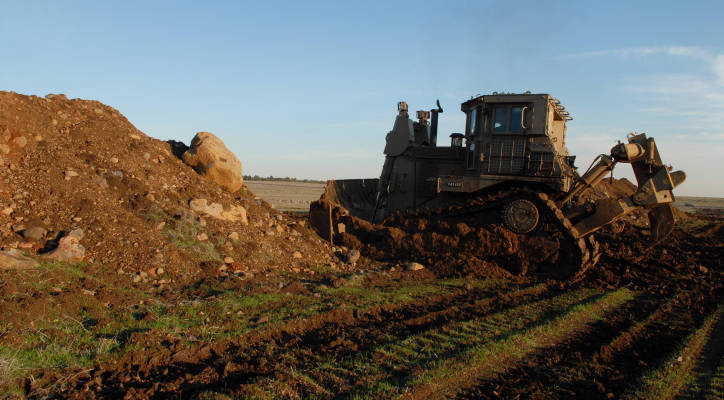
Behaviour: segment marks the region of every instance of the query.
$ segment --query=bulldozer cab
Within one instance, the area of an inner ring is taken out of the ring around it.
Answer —
[[[479,96],[462,104],[461,108],[466,114],[466,167],[471,172],[521,174],[530,169],[524,159],[531,149],[550,150],[561,156],[569,156],[565,143],[566,122],[572,118],[558,100],[547,94],[502,94],[494,93],[491,95]]]

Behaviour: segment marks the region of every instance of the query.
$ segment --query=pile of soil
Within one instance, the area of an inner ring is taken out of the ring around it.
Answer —
[[[206,279],[240,278],[260,281],[255,290],[280,290],[276,285],[262,283],[286,272],[311,273],[310,267],[322,264],[343,270],[353,268],[335,257],[331,246],[308,229],[304,219],[278,212],[245,188],[231,194],[199,175],[177,156],[185,146],[179,142],[165,142],[150,137],[137,129],[115,109],[95,101],[68,99],[63,95],[49,95],[44,98],[0,91],[0,251],[20,251],[43,264],[52,262],[44,257],[71,231],[81,232],[80,244],[86,251],[81,263],[93,278],[86,281],[83,287],[64,286],[52,301],[61,303],[72,313],[82,306],[78,294],[85,290],[92,291],[98,303],[109,307],[120,306],[129,301],[126,291],[113,291],[112,287],[132,287],[170,297],[180,289]],[[195,213],[188,205],[193,198],[220,204],[226,209],[236,206],[245,208],[248,221],[229,221]],[[16,305],[3,302],[0,307],[5,322],[24,325],[29,317],[17,311]],[[10,294],[19,281],[17,270],[7,270],[5,265],[0,271],[4,291]],[[48,300],[48,293],[23,300],[23,309],[42,309]]]

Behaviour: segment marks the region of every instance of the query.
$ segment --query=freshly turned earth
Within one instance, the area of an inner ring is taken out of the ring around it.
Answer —
[[[678,213],[676,230],[660,244],[649,246],[646,219],[639,213],[626,220],[622,234],[606,231],[596,235],[604,252],[598,265],[575,282],[554,281],[543,275],[514,276],[500,258],[479,252],[468,258],[453,249],[425,259],[350,241],[351,249],[319,239],[304,216],[279,212],[244,187],[232,194],[181,161],[184,144],[156,140],[139,131],[116,110],[100,103],[54,95],[44,98],[0,91],[0,253],[36,261],[17,268],[0,267],[0,398],[285,398],[579,398],[622,398],[639,389],[648,371],[688,365],[675,361],[691,336],[712,320],[701,351],[693,352],[694,383],[718,382],[724,354],[722,315],[724,224],[719,216]],[[591,319],[517,357],[492,350],[488,359],[463,358],[469,351],[513,339],[535,329],[565,325],[565,316],[617,293],[631,293],[631,299],[583,316]],[[82,260],[48,258],[62,244],[83,246]],[[626,181],[602,184],[599,193],[624,194],[633,187]],[[468,232],[457,226],[444,241],[453,243]],[[84,354],[42,359],[43,354],[63,355],[62,348]],[[688,382],[683,392],[696,399],[699,388]]]

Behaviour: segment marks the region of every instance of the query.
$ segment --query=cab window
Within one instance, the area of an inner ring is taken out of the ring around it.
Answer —
[[[508,132],[508,114],[509,108],[506,106],[498,106],[495,108],[494,119],[494,132]]]
[[[510,131],[513,132],[519,133],[523,131],[523,127],[521,123],[523,115],[523,106],[511,106],[511,112]]]
[[[468,134],[471,135],[475,134],[477,125],[477,112],[478,108],[474,108],[470,111],[469,115],[468,124]]]
[[[498,133],[522,133],[524,129],[525,107],[518,105],[499,105],[494,108],[493,132]]]

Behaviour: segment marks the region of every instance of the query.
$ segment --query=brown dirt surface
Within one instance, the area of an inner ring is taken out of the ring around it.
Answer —
[[[0,212],[0,240],[3,249],[18,248],[42,262],[35,270],[0,270],[0,398],[65,399],[164,399],[171,398],[336,399],[425,398],[423,387],[431,382],[444,386],[452,398],[625,398],[638,389],[650,371],[669,368],[689,336],[724,305],[722,219],[712,216],[682,214],[671,236],[654,247],[648,241],[646,219],[633,214],[620,233],[605,231],[596,234],[602,253],[599,264],[575,281],[553,281],[542,275],[512,276],[503,250],[484,244],[507,239],[504,232],[483,232],[462,222],[434,227],[448,235],[421,260],[414,247],[433,234],[409,235],[400,227],[377,228],[363,221],[346,220],[347,234],[336,234],[333,247],[310,230],[306,218],[280,213],[245,189],[231,195],[200,177],[173,154],[182,145],[158,141],[138,131],[118,112],[97,102],[52,97],[47,99],[0,91],[0,133],[8,151],[2,153]],[[42,256],[58,239],[77,227],[84,231],[85,259],[81,262],[48,262]],[[715,332],[706,339],[708,352],[696,371],[707,368],[690,382],[699,382],[717,398],[716,384],[724,353]],[[250,223],[222,221],[191,212],[188,200],[201,197],[228,207],[235,205],[246,208]],[[547,345],[521,350],[537,329],[564,325],[573,312],[591,320]],[[481,373],[462,383],[450,377],[464,371],[489,371],[479,366],[487,360],[502,360],[490,373]],[[362,258],[354,265],[343,263],[347,250],[344,243],[384,262]],[[25,240],[23,230],[38,225],[49,231],[43,240]],[[620,305],[594,308],[612,294],[623,296]],[[605,191],[626,193],[631,183],[615,182]],[[405,261],[423,261],[428,268],[406,272]]]

